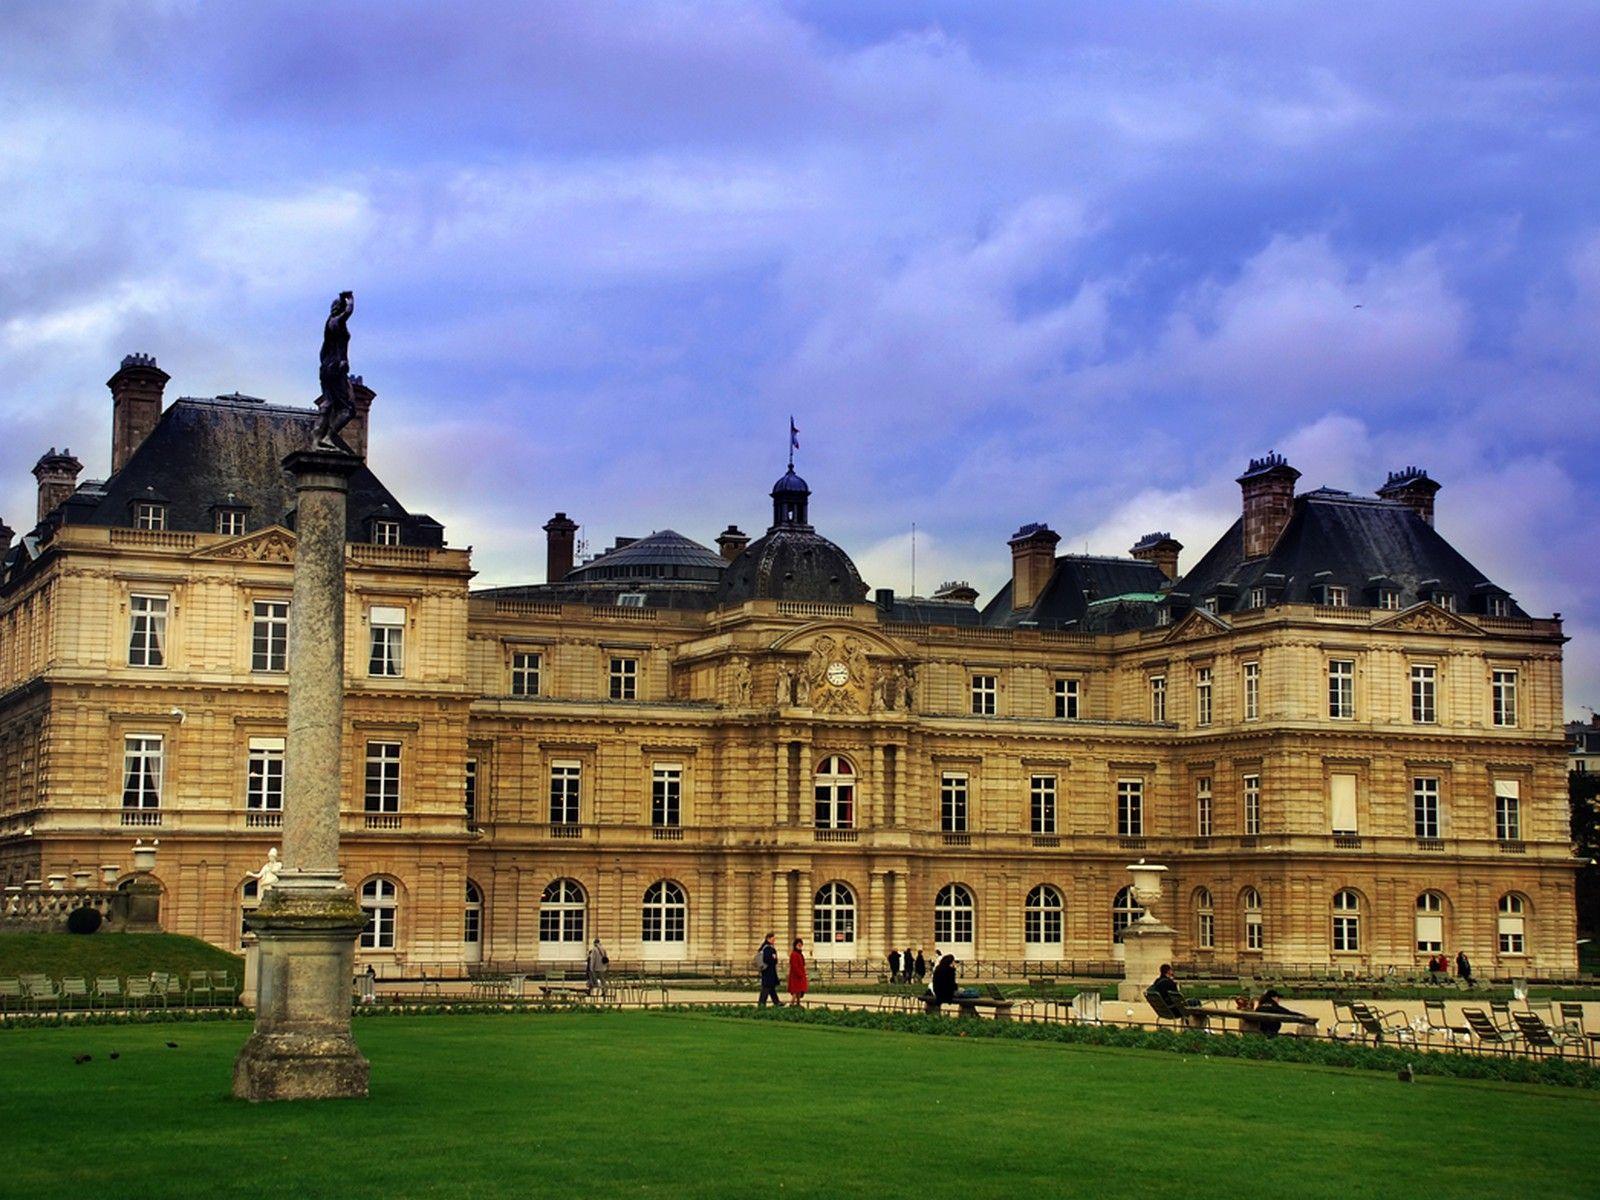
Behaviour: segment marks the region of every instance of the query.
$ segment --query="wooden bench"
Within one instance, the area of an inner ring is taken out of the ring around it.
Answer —
[[[997,987],[989,985],[986,995],[958,994],[949,1003],[957,1007],[960,1017],[976,1018],[981,1010],[991,1011],[995,1021],[1009,1021],[1013,1018],[1011,1012],[1015,1002],[1003,995]],[[930,994],[925,1000],[925,1008],[928,1013],[940,1012],[939,1002]]]

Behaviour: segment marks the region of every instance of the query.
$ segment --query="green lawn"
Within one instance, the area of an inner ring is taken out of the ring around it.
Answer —
[[[545,1196],[748,1197],[1285,1196],[1305,1197],[1594,1196],[1600,1098],[1578,1092],[1425,1079],[1407,1086],[1386,1075],[1139,1052],[831,1029],[674,1014],[585,1013],[499,1017],[384,1018],[357,1022],[358,1037],[373,1062],[373,1096],[367,1101],[253,1107],[227,1097],[231,1063],[247,1024],[0,1031],[0,1116],[8,1146],[4,1192],[20,1196],[258,1197],[271,1190],[299,1198]]]
[[[146,976],[152,971],[176,972],[185,978],[191,970],[228,970],[237,982],[243,978],[243,959],[200,940],[172,934],[137,934],[103,933],[81,935],[40,933],[0,935],[0,978],[13,978],[26,973],[41,973],[58,980],[63,977],[82,977],[92,984],[95,976]]]

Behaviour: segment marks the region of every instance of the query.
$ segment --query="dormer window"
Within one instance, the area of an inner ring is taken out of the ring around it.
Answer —
[[[1379,589],[1377,596],[1377,607],[1384,610],[1398,610],[1401,606],[1400,592],[1396,589],[1390,588]]]
[[[1496,595],[1490,595],[1487,600],[1487,615],[1494,617],[1509,617],[1511,613],[1510,601],[1508,597]]]
[[[218,508],[215,514],[215,533],[227,536],[236,536],[243,535],[246,531],[246,515],[244,509],[232,508]]]
[[[1158,627],[1165,627],[1172,625],[1172,611],[1166,607],[1161,607],[1156,610],[1155,620]]]
[[[1207,596],[1202,601],[1201,607],[1204,612],[1211,614],[1216,614],[1218,610],[1218,600],[1216,596]]]
[[[400,523],[392,520],[379,519],[372,522],[372,543],[376,545],[389,546],[396,546],[400,544]]]
[[[1331,607],[1348,607],[1348,590],[1345,586],[1329,585],[1324,587],[1324,605]]]
[[[1457,608],[1455,593],[1444,591],[1434,591],[1430,597],[1431,602],[1438,607],[1448,612],[1455,612]]]
[[[155,502],[137,502],[134,506],[134,527],[143,530],[165,530],[167,526],[167,504]]]
[[[1247,608],[1256,609],[1265,608],[1267,604],[1266,588],[1257,586],[1250,589],[1247,595]]]
[[[616,599],[616,606],[621,607],[643,608],[646,597],[644,593],[633,592],[619,594]]]

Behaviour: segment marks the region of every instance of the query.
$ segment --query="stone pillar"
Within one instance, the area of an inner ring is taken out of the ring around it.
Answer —
[[[1123,980],[1118,986],[1117,998],[1122,1001],[1140,1000],[1158,975],[1160,966],[1170,962],[1175,940],[1175,931],[1157,919],[1150,909],[1162,897],[1161,880],[1166,871],[1165,867],[1147,863],[1142,859],[1136,864],[1131,864],[1128,869],[1133,878],[1133,891],[1138,902],[1146,912],[1123,932],[1124,953]]]
[[[859,956],[875,960],[883,957],[894,943],[894,939],[886,883],[885,872],[875,870],[870,873],[867,920],[859,923],[858,937],[861,938]]]
[[[349,476],[361,465],[357,456],[310,449],[289,455],[284,462],[297,491],[297,543],[292,592],[282,871],[247,921],[260,940],[256,1029],[235,1060],[234,1095],[251,1100],[366,1097],[370,1067],[351,1036],[351,987],[355,944],[365,917],[338,868],[343,732],[346,504]]]

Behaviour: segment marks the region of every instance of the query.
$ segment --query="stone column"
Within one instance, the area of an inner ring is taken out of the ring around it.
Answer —
[[[308,449],[283,460],[297,489],[297,544],[292,590],[282,872],[247,921],[259,940],[257,1026],[235,1061],[234,1095],[253,1101],[367,1096],[369,1066],[351,1036],[351,987],[355,941],[364,925],[364,914],[338,870],[343,725],[346,505],[349,476],[361,465],[357,456]]]
[[[1124,931],[1124,978],[1118,985],[1117,999],[1123,1001],[1141,1000],[1144,992],[1154,981],[1162,964],[1170,962],[1176,937],[1174,930],[1156,918],[1152,910],[1154,903],[1162,897],[1161,880],[1166,867],[1147,863],[1142,859],[1136,864],[1131,864],[1128,869],[1133,878],[1133,888],[1136,899],[1146,912]]]

